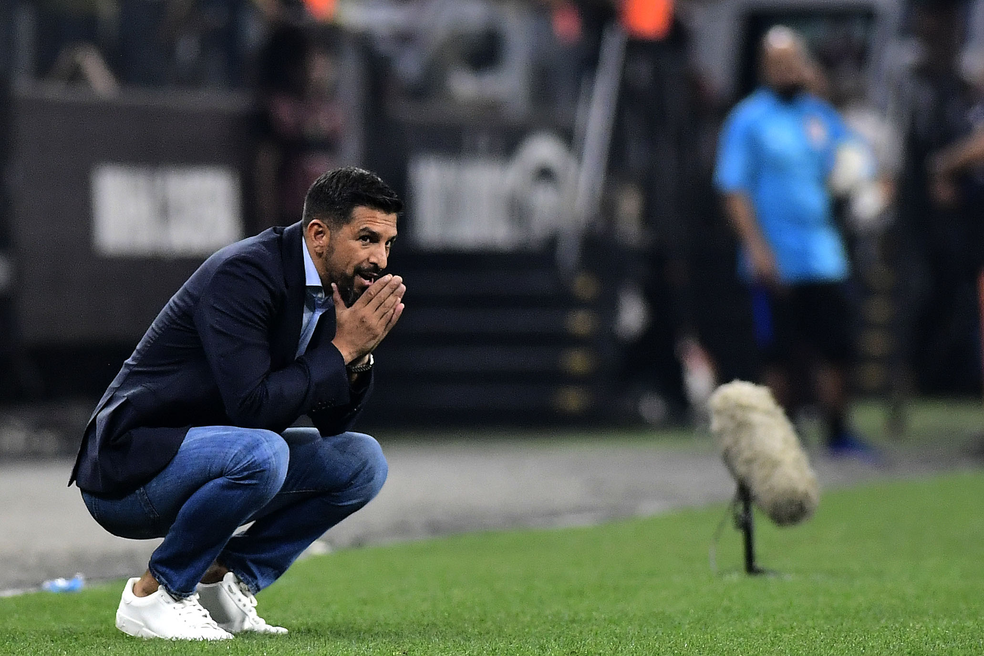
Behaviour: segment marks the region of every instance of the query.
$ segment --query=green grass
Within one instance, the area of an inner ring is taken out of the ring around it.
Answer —
[[[980,399],[953,400],[949,399],[923,399],[907,404],[904,409],[905,423],[905,432],[899,436],[886,436],[887,404],[869,401],[857,404],[853,413],[855,422],[864,433],[876,438],[894,439],[898,441],[917,444],[937,443],[941,440],[948,441],[964,441],[978,437],[984,432],[984,407]]]
[[[984,643],[984,472],[966,472],[929,479],[886,483],[826,494],[815,518],[803,526],[781,530],[759,521],[759,561],[783,576],[749,578],[740,573],[739,534],[726,530],[718,551],[719,575],[710,573],[707,547],[724,508],[718,507],[588,528],[475,534],[437,540],[339,552],[297,563],[282,580],[260,595],[260,609],[268,620],[291,627],[289,637],[249,636],[218,644],[147,642],[126,637],[112,627],[121,582],[69,595],[32,594],[0,600],[0,653],[40,654],[513,654],[982,654]]]
[[[880,444],[916,448],[923,447],[959,449],[979,439],[984,432],[984,405],[979,399],[915,399],[904,406],[904,432],[899,435],[887,433],[888,406],[886,402],[866,399],[853,404],[850,415],[851,422],[866,439]],[[550,447],[560,444],[567,448],[582,446],[597,446],[600,442],[627,445],[636,444],[648,448],[657,442],[661,447],[680,448],[690,450],[695,447],[712,451],[716,448],[707,428],[674,427],[657,429],[643,426],[614,429],[585,428],[523,429],[481,429],[402,431],[385,428],[377,432],[389,443],[459,442],[464,443],[497,442],[519,442],[532,447],[539,445]],[[808,446],[819,445],[821,428],[818,420],[806,425],[807,433],[801,436]]]

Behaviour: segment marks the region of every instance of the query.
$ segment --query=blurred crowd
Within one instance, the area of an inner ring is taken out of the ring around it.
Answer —
[[[399,173],[389,175],[379,153],[392,129],[382,104],[392,109],[394,98],[430,113],[465,105],[539,127],[547,125],[576,142],[595,71],[599,69],[607,26],[618,24],[628,34],[618,84],[618,107],[611,112],[611,146],[601,210],[601,228],[635,248],[626,268],[625,300],[638,297],[650,307],[650,320],[632,333],[625,373],[685,401],[705,388],[708,370],[719,378],[752,377],[755,363],[741,359],[727,336],[739,324],[729,310],[743,305],[725,297],[743,294],[731,254],[736,247],[712,181],[721,124],[730,107],[757,85],[757,49],[734,69],[734,93],[722,93],[700,69],[694,51],[700,3],[647,0],[505,2],[440,0],[353,2],[342,0],[17,0],[6,10],[21,43],[30,33],[28,56],[13,56],[12,75],[81,82],[106,95],[130,87],[187,88],[253,94],[257,108],[256,200],[261,226],[295,221],[304,190],[319,173],[338,164],[357,162],[376,167],[403,192],[407,161],[390,163]],[[854,310],[881,289],[893,309],[893,357],[870,375],[873,387],[891,387],[900,397],[918,391],[971,393],[981,385],[980,315],[984,304],[984,63],[968,55],[971,0],[915,0],[904,4],[898,29],[912,45],[910,63],[881,69],[874,84],[873,28],[855,20],[827,28],[798,14],[793,22],[809,53],[808,91],[831,105],[864,149],[842,152],[831,181],[835,219],[852,263]],[[745,24],[745,40],[756,44],[775,21],[761,15]],[[684,367],[665,366],[678,358]]]

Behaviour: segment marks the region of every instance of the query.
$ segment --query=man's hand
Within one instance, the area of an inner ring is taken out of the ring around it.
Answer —
[[[935,175],[930,178],[929,183],[929,190],[932,201],[940,208],[947,209],[951,209],[957,206],[960,200],[960,193],[957,186],[951,177],[943,175]]]
[[[351,307],[346,307],[335,284],[332,285],[332,289],[336,315],[336,333],[332,343],[342,355],[346,365],[362,358],[373,351],[390,331],[399,319],[404,309],[402,299],[406,289],[401,277],[387,274],[374,282]]]
[[[752,277],[756,282],[774,290],[779,289],[782,284],[774,254],[771,249],[765,241],[752,239],[747,245],[747,249],[750,261]]]
[[[783,285],[774,253],[760,230],[751,200],[746,193],[738,191],[725,194],[725,213],[748,254],[753,280],[773,290],[780,290]]]

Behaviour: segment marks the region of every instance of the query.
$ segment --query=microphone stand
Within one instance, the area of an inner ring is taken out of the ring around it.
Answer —
[[[754,526],[751,490],[743,483],[739,483],[736,498],[734,514],[735,525],[743,534],[745,568],[745,572],[750,575],[761,575],[771,573],[758,567],[755,561],[754,540]]]

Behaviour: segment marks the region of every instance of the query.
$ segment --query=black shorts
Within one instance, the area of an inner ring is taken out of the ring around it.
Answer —
[[[789,364],[794,356],[804,351],[816,355],[833,364],[848,364],[853,354],[851,334],[851,311],[844,283],[816,283],[792,285],[781,292],[774,292],[761,286],[752,286],[751,293],[756,341],[766,364]]]

